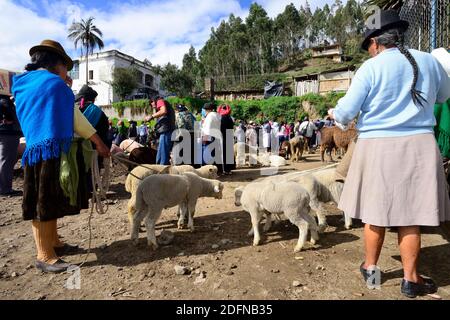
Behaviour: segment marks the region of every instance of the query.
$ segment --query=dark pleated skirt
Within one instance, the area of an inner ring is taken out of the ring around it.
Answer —
[[[31,220],[48,221],[64,217],[70,215],[75,215],[79,214],[81,209],[87,209],[89,205],[90,192],[88,190],[88,174],[86,174],[83,155],[81,146],[79,145],[77,156],[77,160],[79,175],[79,181],[77,195],[77,202],[76,206],[71,206],[69,198],[65,196],[59,182],[60,168],[60,158],[43,161],[33,166],[26,165],[24,169],[24,186],[22,206],[24,220]]]

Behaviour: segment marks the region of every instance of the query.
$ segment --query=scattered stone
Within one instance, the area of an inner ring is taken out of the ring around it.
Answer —
[[[197,271],[196,269],[194,273],[198,275],[201,273],[200,269],[197,269]]]
[[[348,249],[344,249],[344,252],[348,252]]]
[[[332,254],[335,254],[338,253],[334,250],[332,250]]]
[[[174,235],[172,232],[165,230],[163,230],[159,236],[157,240],[158,244],[163,245],[168,245],[172,243],[174,239]]]
[[[242,292],[243,296],[244,295],[248,293],[248,290],[244,289]]]
[[[234,275],[234,272],[230,270],[226,272],[225,275],[231,276]]]
[[[180,256],[184,256],[186,254],[183,252],[181,252],[177,255]]]
[[[219,247],[219,245],[215,244],[214,244],[210,247],[213,249],[218,249]]]
[[[222,239],[220,242],[220,244],[226,246],[224,245],[230,244],[233,242],[229,239]]]
[[[301,287],[302,285],[300,281],[295,280],[294,282],[293,280],[292,286],[295,287]]]
[[[304,260],[304,257],[300,256],[296,257],[295,256],[295,260]]]
[[[237,265],[235,264],[231,264],[230,267],[230,269],[236,269],[237,267]]]
[[[356,292],[352,294],[355,296],[362,297],[364,296],[364,293],[358,293]]]
[[[189,269],[187,267],[179,266],[181,265],[176,265],[174,268],[176,274],[179,275],[185,275],[189,273]]]
[[[123,267],[119,267],[118,266],[117,271],[123,271]]]
[[[33,268],[34,267],[30,264],[28,265],[27,265],[25,269],[28,270]]]
[[[321,270],[321,271],[325,270],[325,267],[321,265],[318,265],[316,268],[316,270]]]
[[[215,231],[217,231],[221,228],[217,227],[214,227],[213,230]]]
[[[433,299],[438,300],[442,300],[442,297],[436,294],[429,294],[427,295]]]
[[[274,273],[278,273],[281,271],[278,269],[272,269],[271,272]]]
[[[154,277],[156,274],[157,273],[153,270],[150,270],[148,274],[148,277]]]
[[[194,284],[201,284],[205,282],[206,280],[206,274],[203,270],[199,275],[194,282]]]
[[[14,278],[19,276],[20,275],[16,272],[12,272],[11,274],[11,278],[12,276]]]

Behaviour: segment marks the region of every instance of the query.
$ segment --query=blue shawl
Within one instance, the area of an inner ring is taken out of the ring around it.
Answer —
[[[102,111],[99,107],[94,104],[91,103],[83,112],[83,115],[86,117],[93,127],[96,127],[100,120],[102,115]]]
[[[17,116],[26,140],[26,149],[22,158],[22,164],[32,166],[42,161],[59,158],[62,152],[67,154],[69,152],[74,130],[74,96],[71,90],[60,77],[46,70],[38,70],[25,73],[14,77],[13,80],[12,92],[15,98]]]

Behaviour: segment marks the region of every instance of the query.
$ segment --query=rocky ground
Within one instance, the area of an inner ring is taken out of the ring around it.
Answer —
[[[316,245],[307,244],[302,252],[294,254],[293,250],[298,236],[298,229],[288,222],[281,222],[265,235],[261,247],[252,247],[252,239],[247,236],[250,224],[249,214],[234,206],[234,188],[260,177],[260,169],[242,169],[234,172],[233,176],[221,178],[226,184],[223,200],[202,199],[198,202],[195,220],[196,229],[194,233],[176,228],[176,209],[165,210],[157,227],[157,232],[170,231],[174,236],[172,244],[160,247],[156,252],[150,251],[146,245],[145,233],[141,233],[141,244],[137,247],[132,245],[125,206],[129,196],[124,190],[125,172],[117,166],[114,170],[107,214],[103,215],[94,214],[91,222],[92,230],[91,252],[81,270],[80,289],[68,289],[66,284],[70,274],[42,274],[34,268],[35,251],[30,222],[24,222],[21,217],[21,198],[0,198],[0,299],[212,299],[404,299],[399,290],[402,272],[395,232],[388,232],[379,264],[382,270],[382,289],[368,291],[359,273],[359,266],[363,258],[362,224],[355,220],[353,230],[344,230],[342,216],[333,205],[329,205],[328,227]],[[439,227],[424,230],[420,269],[423,274],[432,276],[440,288],[438,294],[444,299],[450,299],[450,245]],[[86,210],[79,216],[65,218],[59,221],[59,232],[66,242],[88,249],[89,238],[88,217],[90,211]],[[307,155],[305,161],[286,167],[281,171],[305,170],[321,166],[318,155]],[[85,254],[63,257],[67,262],[80,263],[86,258]],[[13,185],[20,190],[23,181],[19,170]],[[419,299],[435,299],[428,296]]]

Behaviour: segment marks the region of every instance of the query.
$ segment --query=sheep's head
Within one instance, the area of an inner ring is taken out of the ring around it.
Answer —
[[[224,184],[221,182],[217,181],[214,186],[214,198],[218,199],[222,199],[223,195],[222,193],[224,188]]]
[[[243,193],[244,187],[241,186],[235,189],[235,206],[241,206],[241,198]]]
[[[200,170],[201,170],[203,174],[201,175],[208,179],[217,179],[218,177],[218,168],[214,165],[205,165],[207,166],[203,166]]]

